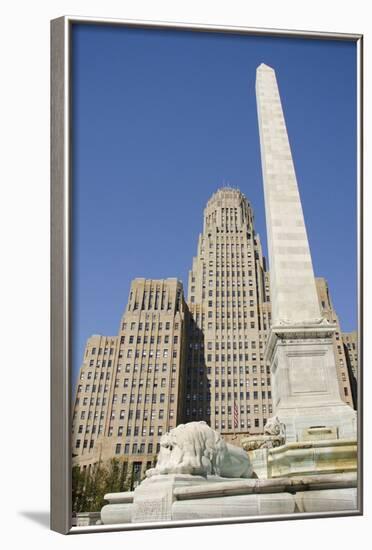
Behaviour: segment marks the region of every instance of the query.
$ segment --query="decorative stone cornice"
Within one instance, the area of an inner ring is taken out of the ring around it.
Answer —
[[[271,327],[264,354],[265,361],[271,363],[271,361],[275,347],[280,339],[288,343],[291,340],[295,341],[302,340],[310,341],[312,338],[318,342],[325,339],[330,339],[337,330],[337,325],[329,323],[326,319],[321,319],[319,322],[293,323],[286,322],[285,320],[279,322]]]

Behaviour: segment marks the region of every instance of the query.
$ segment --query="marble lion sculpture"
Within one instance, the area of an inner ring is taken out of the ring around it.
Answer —
[[[218,432],[209,427],[204,421],[179,425],[162,436],[160,442],[160,450],[156,467],[146,471],[146,477],[162,474],[186,474],[206,476],[213,475],[230,478],[248,478],[252,476],[253,470],[247,453],[241,448],[226,443]]]

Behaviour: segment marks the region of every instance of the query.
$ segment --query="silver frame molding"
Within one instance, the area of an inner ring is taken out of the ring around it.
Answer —
[[[363,238],[363,130],[362,126],[363,104],[363,34],[318,32],[193,24],[166,22],[66,16],[51,20],[51,523],[51,529],[63,534],[146,529],[170,527],[243,523],[326,517],[353,516],[363,514],[363,367],[363,260],[362,256]],[[71,250],[72,238],[71,215],[72,210],[71,193],[72,180],[71,173],[71,92],[72,88],[71,69],[71,30],[73,24],[93,24],[154,29],[171,29],[183,31],[240,34],[262,36],[295,37],[330,40],[351,41],[357,44],[358,57],[357,62],[357,136],[358,154],[357,158],[358,232],[358,373],[358,510],[351,512],[316,513],[303,513],[287,515],[188,521],[79,527],[71,527],[72,508],[71,503],[71,371]]]

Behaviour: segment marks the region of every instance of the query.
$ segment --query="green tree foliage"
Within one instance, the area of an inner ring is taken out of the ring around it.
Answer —
[[[107,493],[129,491],[133,489],[133,473],[132,468],[128,468],[128,463],[120,461],[114,458],[105,463],[97,463],[95,467],[90,470],[82,470],[77,466],[73,467],[72,474],[72,508],[74,513],[83,512],[95,512],[100,511],[105,504],[104,495]]]

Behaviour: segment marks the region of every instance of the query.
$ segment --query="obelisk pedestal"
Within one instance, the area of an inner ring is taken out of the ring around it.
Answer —
[[[266,351],[266,360],[271,364],[273,406],[275,413],[285,426],[285,438],[286,442],[306,440],[311,432],[316,436],[316,428],[331,428],[331,435],[340,439],[355,439],[357,430],[355,411],[340,398],[332,338],[334,327],[319,322],[319,325],[285,326],[274,326],[271,331]]]

